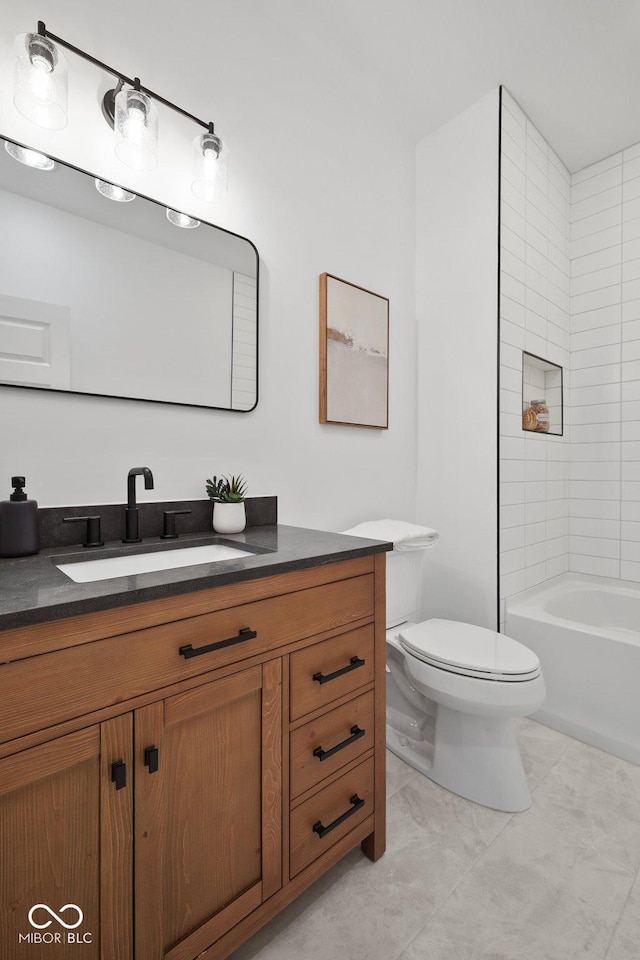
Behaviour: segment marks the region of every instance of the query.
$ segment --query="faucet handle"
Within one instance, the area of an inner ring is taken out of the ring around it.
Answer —
[[[83,516],[81,517],[71,517],[63,518],[63,522],[87,522],[86,539],[83,543],[83,547],[100,547],[105,545],[101,538],[101,531],[100,527],[101,521],[101,516]]]
[[[177,510],[167,510],[163,511],[163,533],[160,537],[160,539],[177,539],[178,535],[176,531],[176,524],[175,517],[178,515],[191,514],[191,509],[179,509]]]

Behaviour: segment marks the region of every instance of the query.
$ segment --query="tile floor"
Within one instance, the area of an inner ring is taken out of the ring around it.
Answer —
[[[355,849],[234,954],[233,960],[552,960],[640,960],[640,768],[534,722],[520,721],[520,741],[533,801],[529,812],[512,815],[487,809],[447,793],[388,752],[388,838],[386,855],[374,866]]]

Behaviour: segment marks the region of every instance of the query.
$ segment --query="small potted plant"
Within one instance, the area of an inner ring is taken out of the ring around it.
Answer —
[[[238,476],[224,477],[214,476],[206,481],[206,490],[207,494],[214,504],[213,511],[213,527],[216,532],[229,534],[242,532],[246,525],[245,501],[247,485],[244,477],[240,473]]]

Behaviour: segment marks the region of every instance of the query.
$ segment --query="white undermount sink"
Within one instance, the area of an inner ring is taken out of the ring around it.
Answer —
[[[201,546],[180,548],[167,551],[141,553],[105,558],[89,559],[85,561],[57,564],[57,568],[76,583],[86,583],[126,576],[241,558],[255,555],[252,551],[240,549],[222,544],[210,544]]]

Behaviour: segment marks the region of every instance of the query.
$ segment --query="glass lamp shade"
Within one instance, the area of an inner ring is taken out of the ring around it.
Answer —
[[[116,185],[95,177],[95,186],[99,193],[111,200],[118,202],[130,202],[136,199],[136,194]]]
[[[208,202],[224,200],[227,196],[228,184],[228,151],[225,144],[215,134],[207,132],[194,138],[192,149],[193,155],[193,172],[192,191],[198,198]]]
[[[166,215],[168,220],[175,225],[187,229],[192,229],[196,228],[200,225],[200,221],[183,213],[166,207]]]
[[[54,168],[55,164],[52,159],[43,154],[25,147],[20,146],[12,142],[6,141],[5,148],[9,155],[21,163],[36,169],[45,170],[50,170]]]
[[[115,98],[115,119],[114,123],[115,143],[115,153],[119,160],[130,168],[141,171],[148,171],[157,167],[158,131],[158,112],[151,98],[141,91],[133,88],[122,88]]]
[[[66,58],[53,42],[37,33],[28,33],[17,36],[15,43],[14,103],[18,111],[29,120],[45,129],[61,129],[67,126],[67,85],[68,75]]]

